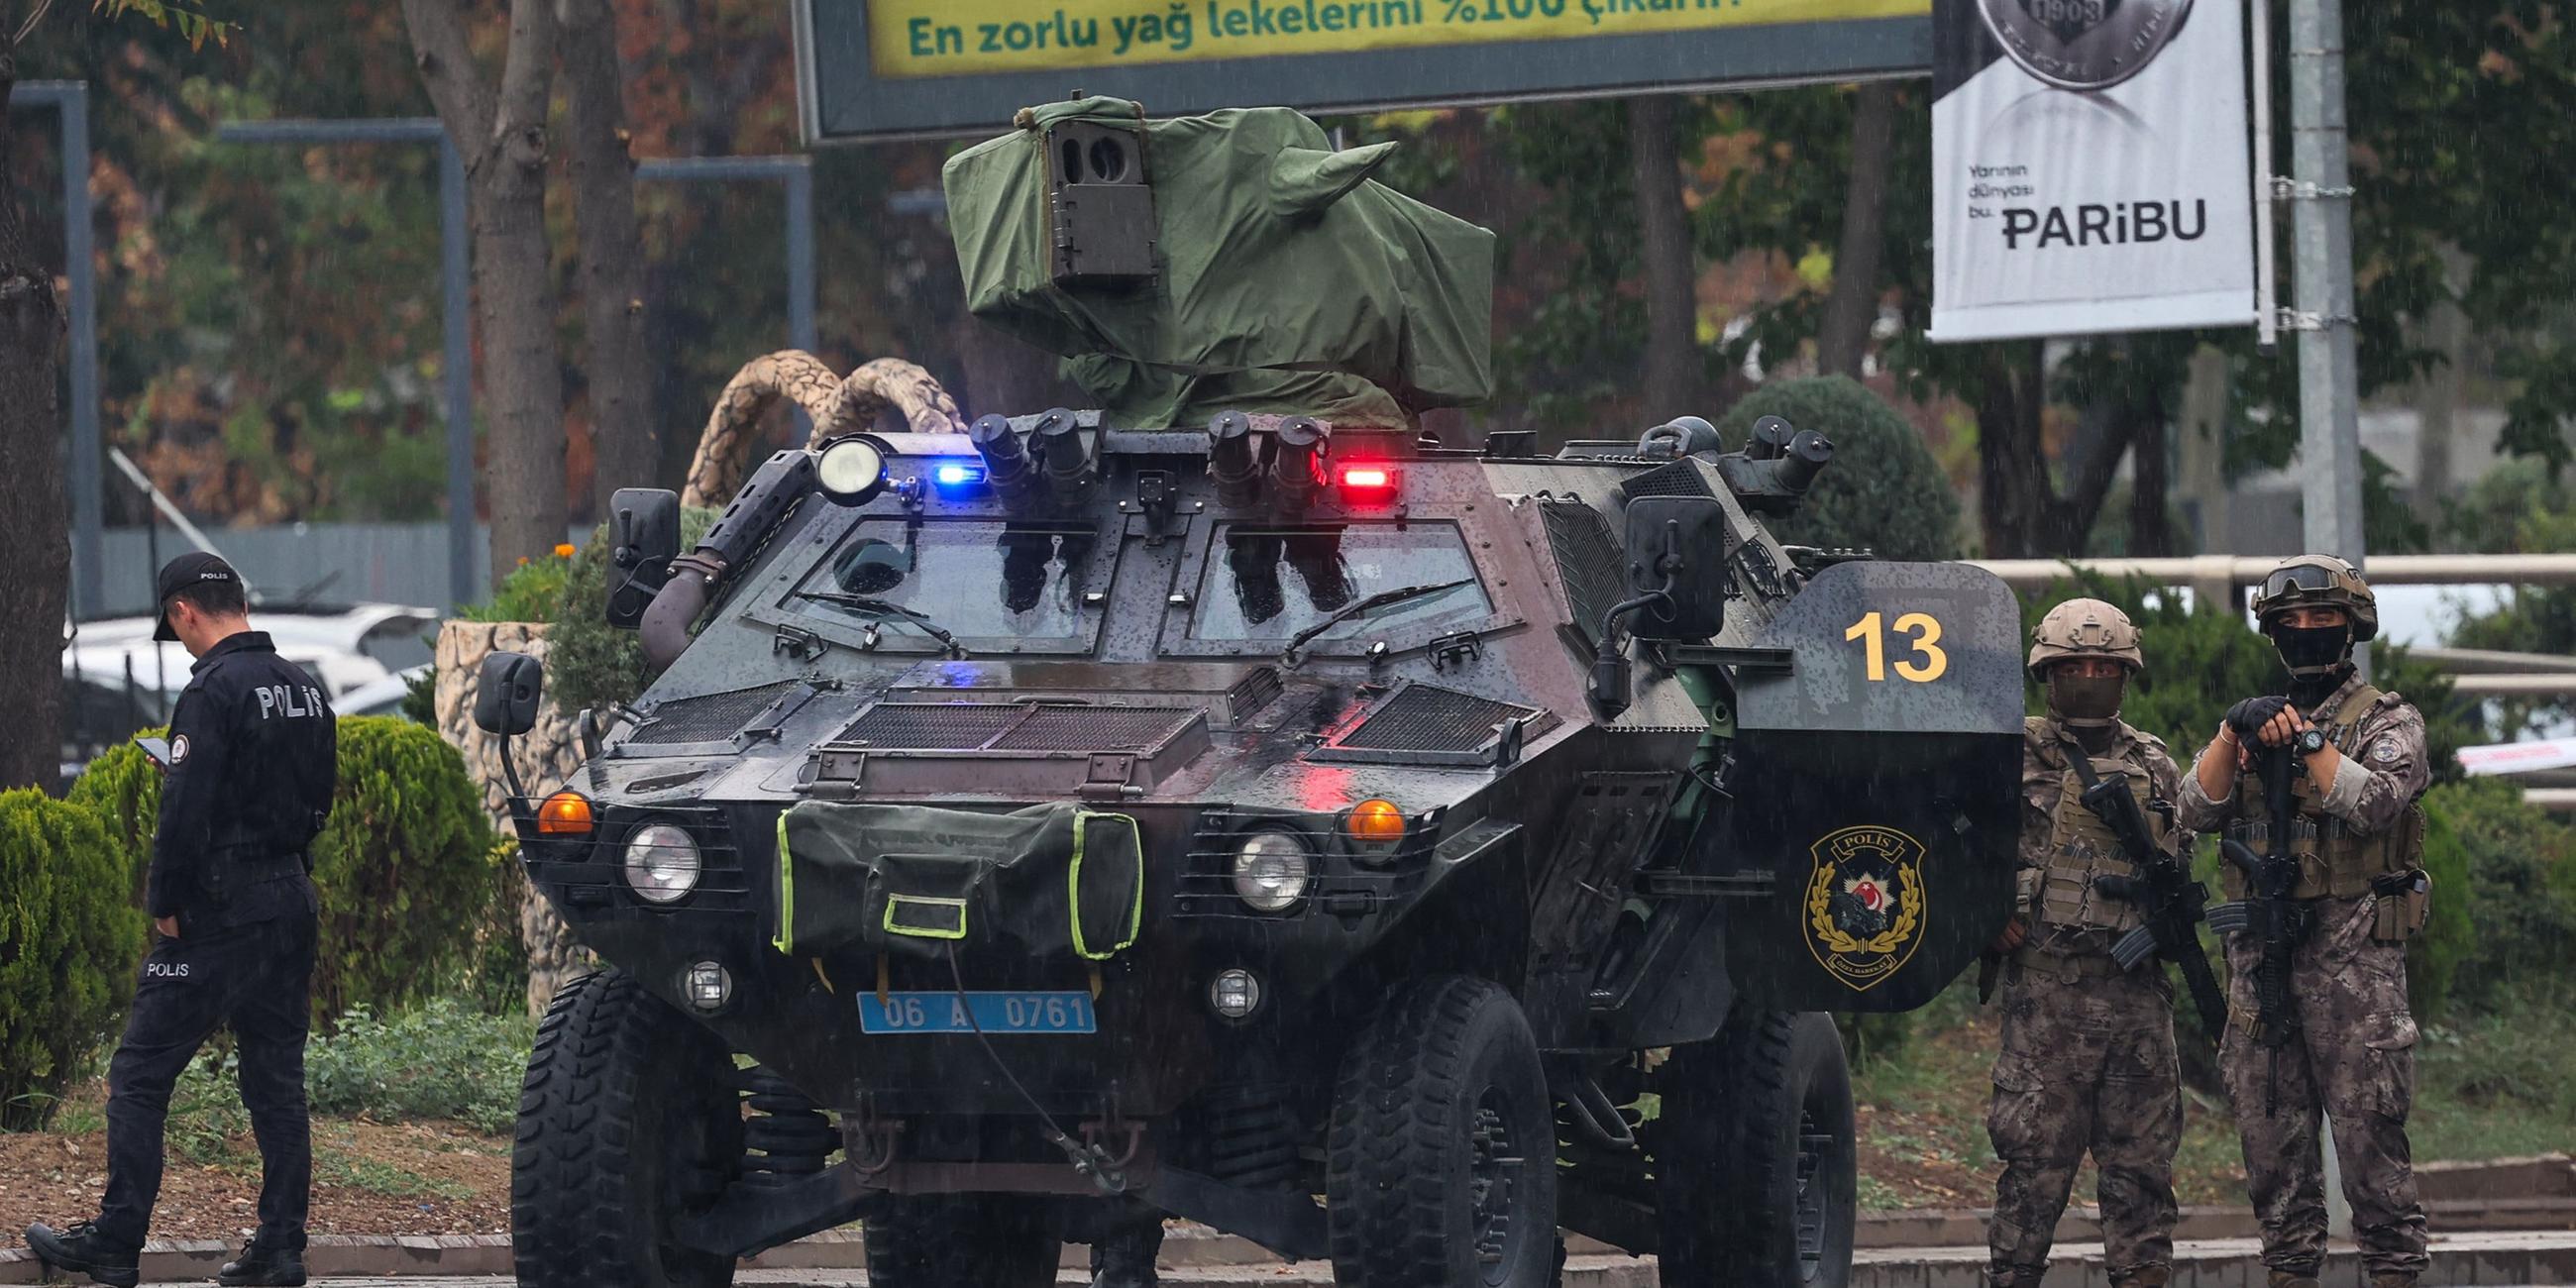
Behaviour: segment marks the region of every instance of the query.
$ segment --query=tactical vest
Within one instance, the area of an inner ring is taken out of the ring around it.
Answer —
[[[2070,760],[2080,750],[2060,744],[2060,751],[2070,762],[2061,775],[2061,790],[2052,818],[2040,893],[2034,902],[2033,919],[2042,928],[2072,927],[2124,932],[2140,924],[2140,912],[2132,901],[2114,898],[2096,888],[2101,877],[2135,878],[2138,870],[2104,822],[2081,802],[2086,783]],[[2165,844],[2171,829],[2163,812],[2147,808],[2153,789],[2144,768],[2121,759],[2093,756],[2091,763],[2098,780],[2123,774],[2157,845]]]
[[[2419,806],[2411,805],[2386,831],[2364,836],[2322,809],[2324,790],[2300,765],[2295,765],[2291,791],[2294,820],[2289,849],[2299,860],[2300,876],[2292,898],[2355,898],[2371,892],[2374,878],[2415,869],[2421,857],[2423,817]],[[2252,767],[2238,777],[2228,833],[2258,853],[2270,852],[2266,788],[2259,769],[2265,758],[2258,754]],[[2315,724],[2344,757],[2358,763],[2355,744],[2361,724],[2384,695],[2377,688],[2363,684]],[[2240,867],[2222,865],[2221,887],[2227,899],[2243,899],[2248,883]]]

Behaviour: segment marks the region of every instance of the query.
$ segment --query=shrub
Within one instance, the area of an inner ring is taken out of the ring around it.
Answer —
[[[534,559],[522,558],[518,566],[501,582],[490,601],[462,608],[458,615],[465,620],[484,622],[550,622],[562,597],[562,588],[574,554],[572,546],[562,545],[550,556]]]
[[[1783,542],[1808,545],[1865,547],[1890,560],[1954,559],[1959,553],[1960,506],[1948,480],[1914,428],[1885,403],[1845,376],[1770,381],[1738,402],[1718,424],[1730,445],[1742,445],[1756,418],[1779,414],[1799,429],[1819,432],[1834,444],[1836,454],[1796,512],[1772,526]]]
[[[313,1014],[334,1017],[362,1003],[387,1012],[453,984],[467,965],[477,930],[490,918],[496,887],[491,868],[494,838],[481,808],[482,795],[467,773],[460,755],[430,728],[395,717],[350,717],[340,721],[338,789],[332,814],[311,850],[322,909]]]
[[[144,918],[131,900],[120,854],[93,809],[24,789],[0,794],[0,1129],[42,1126],[79,1061],[105,1039],[132,994],[133,972],[143,946]]]
[[[534,1027],[525,1017],[480,1013],[451,999],[439,998],[386,1020],[363,1006],[342,1017],[334,1031],[311,1041],[305,1062],[312,1107],[316,1112],[367,1116],[382,1121],[444,1119],[496,1134],[509,1130],[514,1120]]]
[[[2499,1007],[2520,984],[2563,979],[2569,943],[2576,943],[2576,829],[2523,801],[2515,784],[2493,779],[2470,779],[2437,787],[2426,796],[2427,811],[2436,825],[2428,840],[2428,866],[2433,866],[2437,919],[2447,906],[2458,913],[2460,945],[2449,980],[2449,996],[2456,1003],[2481,1011]]]
[[[634,631],[612,628],[605,620],[611,542],[605,524],[570,562],[547,636],[546,669],[549,693],[561,709],[569,712],[630,701],[642,692],[646,678],[639,636]],[[681,547],[692,549],[720,515],[716,509],[692,508],[682,513]]]
[[[157,820],[162,774],[131,741],[111,748],[87,766],[67,794],[68,801],[90,808],[102,822],[117,861],[131,875],[131,900],[138,908],[142,903]],[[167,737],[167,728],[142,729],[136,736]]]

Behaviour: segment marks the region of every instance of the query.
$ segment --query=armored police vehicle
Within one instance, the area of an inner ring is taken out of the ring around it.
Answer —
[[[656,678],[560,791],[518,801],[527,874],[609,967],[561,995],[541,1026],[522,1109],[514,1200],[520,1283],[536,1288],[727,1284],[738,1256],[861,1219],[879,1288],[1015,1288],[1053,1283],[1062,1249],[1185,1217],[1372,1288],[1551,1284],[1568,1229],[1660,1260],[1667,1285],[1842,1281],[1850,1265],[1855,1177],[1851,1089],[1829,1012],[1918,1007],[1962,971],[2010,910],[2022,704],[2015,602],[1980,570],[1784,545],[1766,529],[1830,463],[1830,427],[1763,422],[1732,448],[1697,420],[1539,455],[1517,434],[1458,449],[1424,442],[1410,415],[1482,380],[1486,240],[1384,189],[1293,112],[1145,123],[1129,104],[1095,98],[1025,114],[1017,132],[951,162],[950,203],[978,311],[1066,349],[1107,410],[981,417],[962,433],[844,433],[769,457],[690,552],[670,493],[621,497],[613,620],[638,627]],[[534,718],[537,665],[507,654],[487,665],[477,720],[507,736]],[[1354,275],[1219,297],[1324,240]],[[1263,348],[1286,331],[1313,361]]]

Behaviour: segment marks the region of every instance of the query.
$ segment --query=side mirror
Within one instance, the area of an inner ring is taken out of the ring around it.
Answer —
[[[529,733],[536,721],[543,683],[541,664],[533,657],[517,652],[496,652],[486,657],[481,667],[474,711],[474,723],[484,732],[508,738]]]
[[[1661,592],[1662,598],[1629,618],[1630,632],[1641,638],[1668,640],[1704,640],[1718,633],[1724,625],[1725,601],[1734,586],[1726,560],[1728,534],[1724,504],[1712,497],[1658,496],[1630,500],[1625,511],[1625,543],[1630,587],[1639,596]]]
[[[662,489],[620,489],[612,499],[610,581],[605,613],[608,624],[617,629],[636,629],[646,608],[669,578],[669,562],[681,552],[681,507],[677,493]]]

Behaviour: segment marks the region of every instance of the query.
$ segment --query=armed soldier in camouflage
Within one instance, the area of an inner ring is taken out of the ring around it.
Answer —
[[[2426,1236],[2405,1127],[2412,1099],[2416,1025],[2409,1011],[2403,942],[2423,927],[2430,887],[2421,869],[2422,816],[2415,803],[2431,779],[2423,720],[2415,706],[2358,678],[2350,651],[2377,634],[2376,597],[2350,565],[2329,555],[2287,559],[2266,578],[2253,608],[2291,676],[2288,695],[2248,699],[2231,710],[2182,790],[2180,820],[2197,830],[2224,827],[2251,850],[2271,849],[2286,858],[2277,895],[2289,913],[2269,927],[2276,964],[2266,967],[2266,935],[2245,932],[2229,937],[2231,1021],[2221,1049],[2273,1288],[2315,1288],[2328,1232],[2317,1121],[2321,1110],[2331,1122],[2356,1235],[2373,1288],[2408,1288],[2427,1265]],[[2293,749],[2287,844],[2273,844],[2257,747]],[[2247,875],[2231,867],[2222,876],[2230,899],[2247,898]]]
[[[2120,1288],[2153,1288],[2167,1283],[2177,1211],[2171,1177],[2182,1124],[2171,986],[2159,966],[2122,970],[2110,951],[2115,940],[2139,924],[2139,909],[2111,892],[2138,873],[2107,825],[2079,799],[2090,784],[2124,774],[2157,844],[2185,853],[2188,841],[2169,818],[2181,775],[2160,740],[2117,719],[2126,684],[2143,666],[2136,628],[2118,608],[2098,600],[2077,598],[2053,608],[2034,630],[2028,672],[2046,686],[2049,715],[2026,721],[2018,912],[1993,950],[2005,955],[2002,1048],[1995,1067],[1989,1134],[2005,1169],[1998,1183],[1987,1282],[1995,1288],[2036,1288],[2044,1278],[2055,1228],[2085,1153],[2095,1156],[2109,1280]]]

